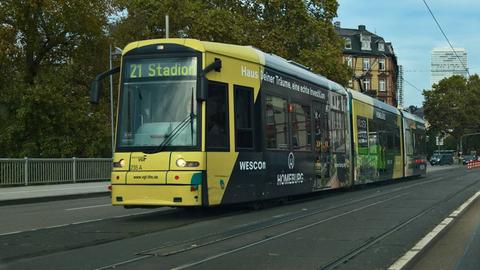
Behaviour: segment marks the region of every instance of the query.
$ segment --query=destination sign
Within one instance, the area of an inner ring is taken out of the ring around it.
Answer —
[[[146,59],[133,59],[128,61],[126,65],[126,77],[129,79],[152,78],[161,77],[172,77],[193,76],[197,76],[197,59],[194,57],[189,57],[187,58],[168,58]]]

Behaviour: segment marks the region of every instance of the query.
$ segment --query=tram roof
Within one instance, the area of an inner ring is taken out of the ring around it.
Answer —
[[[346,95],[346,91],[344,87],[337,83],[332,81],[321,75],[314,73],[303,67],[299,64],[287,60],[279,56],[272,54],[268,54],[261,51],[257,49],[258,53],[263,56],[264,60],[264,65],[267,67],[278,71],[298,78],[299,79],[307,81],[323,87],[329,90],[341,93]]]
[[[384,110],[395,114],[400,115],[400,111],[395,107],[385,103],[377,99],[375,99],[358,91],[351,89],[347,89],[349,93],[351,93],[353,99],[358,100],[365,103]]]
[[[425,120],[422,118],[414,114],[410,113],[406,111],[402,111],[402,114],[405,118],[413,120],[417,122],[419,122],[425,124]]]
[[[176,44],[189,47],[201,52],[210,52],[260,64],[272,69],[297,78],[320,86],[329,90],[341,93],[346,94],[345,88],[339,84],[330,80],[323,76],[314,73],[305,68],[300,67],[301,65],[294,63],[274,54],[269,54],[251,46],[245,46],[222,43],[214,42],[202,41],[194,39],[182,39],[174,38],[172,39],[155,39],[138,41],[128,44],[123,51],[123,54],[140,47],[156,44]]]

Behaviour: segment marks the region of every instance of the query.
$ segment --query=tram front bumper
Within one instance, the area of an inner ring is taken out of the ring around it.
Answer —
[[[201,191],[202,185],[124,185],[112,184],[112,204],[122,206],[201,206],[202,204]]]

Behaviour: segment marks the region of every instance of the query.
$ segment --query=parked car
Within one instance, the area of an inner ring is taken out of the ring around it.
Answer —
[[[478,158],[474,155],[465,155],[462,157],[462,161],[464,165],[468,164],[471,161],[476,161],[477,159]]]
[[[453,155],[451,154],[434,154],[430,159],[430,163],[432,166],[437,165],[452,165],[453,163]]]

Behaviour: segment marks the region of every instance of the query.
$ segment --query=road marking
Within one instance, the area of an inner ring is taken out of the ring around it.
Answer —
[[[238,252],[251,247],[256,246],[275,239],[286,236],[299,231],[313,227],[322,223],[336,219],[362,210],[385,202],[393,200],[406,195],[408,193],[404,193],[396,196],[391,197],[387,199],[366,205],[328,218],[320,220],[316,222],[279,234],[272,236],[268,238],[245,245],[240,247],[208,257],[202,260],[182,265],[171,269],[172,270],[179,270],[189,268],[227,255]]]
[[[115,264],[102,267],[93,269],[95,270],[99,270],[114,269],[119,266],[120,266],[124,264],[131,263],[148,258],[152,257],[152,255],[142,255],[144,256],[135,257],[131,259]]]
[[[101,187],[104,188],[105,188],[105,190],[101,190],[103,193],[103,191],[108,192],[107,187],[107,186],[102,185],[100,186],[82,187],[63,188],[49,189],[39,189],[27,191],[4,191],[4,194],[24,193],[30,193],[55,191],[72,190],[78,189],[89,190],[95,189],[96,190]]]
[[[105,219],[91,219],[93,220],[88,220],[84,221],[74,222],[68,225],[78,225],[87,223],[96,222],[104,220]]]
[[[285,217],[291,214],[291,212],[286,212],[288,213],[280,214],[272,216],[272,218],[280,218]]]
[[[105,204],[89,206],[73,208],[65,209],[65,211],[72,211],[86,209],[101,207],[112,206],[112,205],[110,202],[109,204]]]
[[[433,240],[451,223],[462,213],[466,210],[466,208],[480,196],[480,191],[472,196],[454,211],[438,225],[430,232],[426,235],[419,241],[408,251],[388,268],[388,270],[401,270],[415,257],[424,249],[428,246],[429,243]]]
[[[11,232],[0,234],[0,236],[2,236],[11,235],[21,233],[21,231],[13,231],[15,232]]]
[[[127,217],[131,217],[145,214],[149,214],[157,211],[159,210],[150,210],[148,211],[124,215],[111,217],[100,219],[94,219],[64,224],[55,225],[51,226],[36,228],[20,231],[16,231],[4,233],[0,233],[0,236],[4,236],[17,234],[29,232],[33,232],[41,230],[57,228],[68,227],[66,226],[76,225],[94,222],[102,221],[106,220],[122,218]]]

